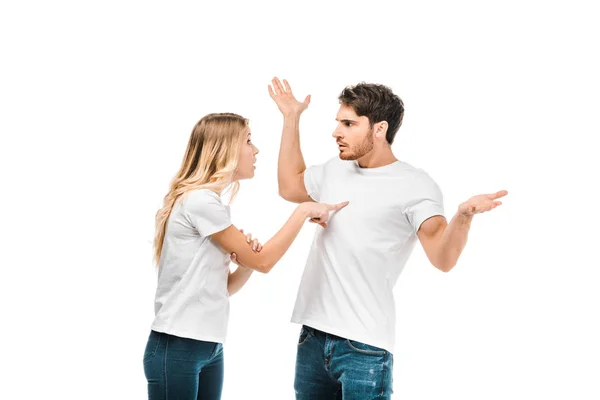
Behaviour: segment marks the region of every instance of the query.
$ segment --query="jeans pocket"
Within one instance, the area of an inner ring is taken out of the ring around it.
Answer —
[[[298,346],[300,346],[304,344],[306,342],[310,335],[310,331],[304,326],[302,326],[299,337],[298,342]]]
[[[160,344],[162,335],[155,331],[151,331],[148,340],[145,350],[143,360],[144,364],[145,363],[151,360],[155,356]]]
[[[387,352],[386,350],[370,345],[360,342],[347,339],[346,341],[348,345],[352,350],[362,354],[373,355],[381,356],[386,354]]]

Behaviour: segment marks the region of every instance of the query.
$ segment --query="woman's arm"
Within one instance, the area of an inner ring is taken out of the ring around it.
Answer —
[[[234,272],[229,274],[227,286],[228,291],[230,296],[238,292],[246,283],[249,279],[253,271],[253,270],[242,265],[237,261],[237,257],[234,252],[231,256],[231,261],[237,264],[237,268]]]
[[[313,221],[323,225],[326,225],[330,211],[337,211],[346,206],[348,202],[331,205],[319,203],[308,202],[298,205],[290,217],[280,230],[264,245],[259,253],[254,252],[248,245],[246,238],[239,230],[232,225],[222,231],[215,233],[211,236],[223,249],[229,253],[236,253],[238,262],[246,267],[264,273],[268,273],[281,258],[289,248],[301,229],[305,221],[310,218]]]

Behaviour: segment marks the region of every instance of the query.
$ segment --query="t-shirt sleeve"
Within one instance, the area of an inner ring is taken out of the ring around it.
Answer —
[[[321,186],[322,186],[325,164],[309,166],[304,173],[304,182],[306,190],[308,194],[312,199],[316,201],[320,201]]]
[[[436,182],[427,174],[423,173],[414,180],[408,192],[409,192],[411,197],[405,209],[405,214],[409,221],[415,233],[417,233],[422,223],[426,220],[434,216],[439,215],[444,216],[443,197],[442,191]]]
[[[201,236],[208,236],[221,231],[229,227],[232,223],[227,209],[217,194],[209,190],[199,190],[190,193],[184,201],[184,207],[187,215],[191,223]]]

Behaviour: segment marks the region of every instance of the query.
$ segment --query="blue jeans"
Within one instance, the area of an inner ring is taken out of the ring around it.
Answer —
[[[392,385],[393,355],[385,350],[362,343],[346,339],[317,330],[303,325],[298,343],[295,379],[294,386],[297,400],[314,399],[337,399],[352,400],[391,399]]]
[[[143,358],[144,370],[148,384],[148,400],[217,400],[221,398],[224,367],[222,344],[179,337],[151,330]]]

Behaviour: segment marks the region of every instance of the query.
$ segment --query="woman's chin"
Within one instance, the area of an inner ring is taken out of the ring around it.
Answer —
[[[255,173],[254,169],[252,169],[252,170],[242,176],[240,176],[236,179],[239,180],[243,180],[252,179],[254,177]]]

